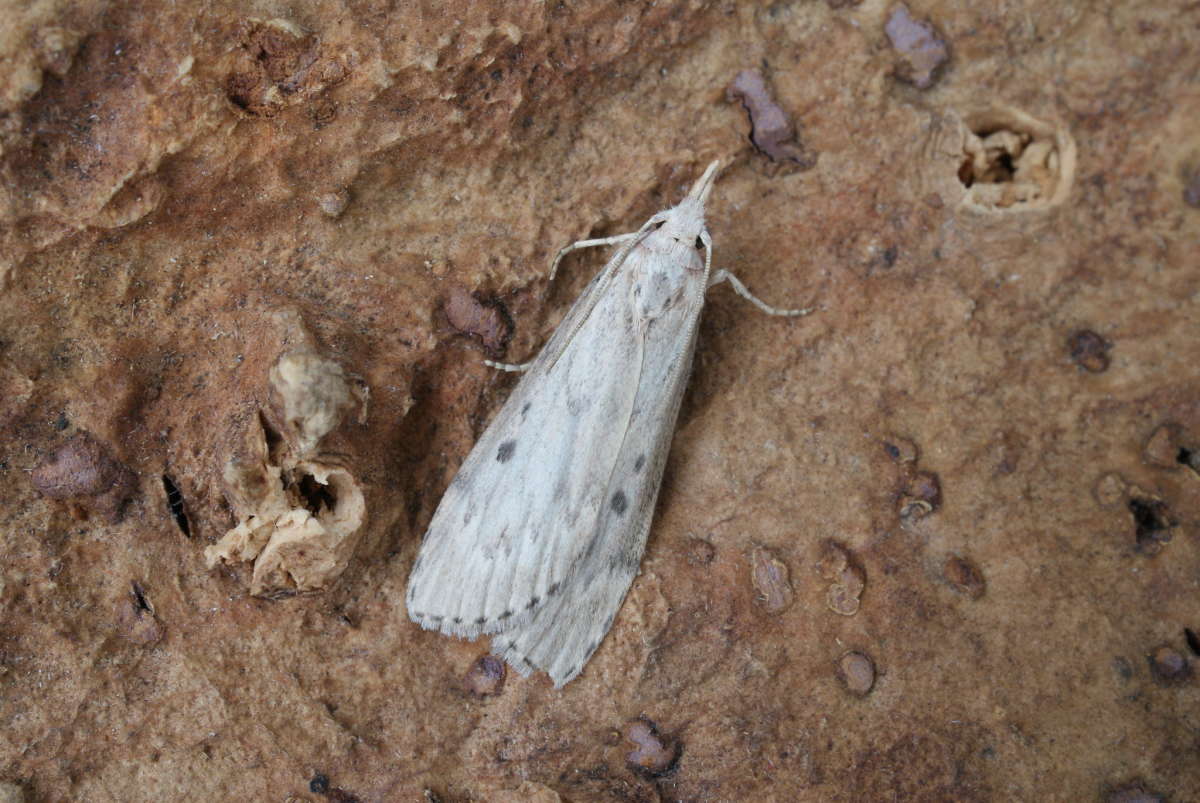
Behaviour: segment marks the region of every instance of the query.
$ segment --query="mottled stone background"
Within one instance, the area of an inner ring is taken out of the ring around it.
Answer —
[[[1200,782],[1200,255],[1200,5],[1190,2],[727,2],[36,2],[4,4],[0,61],[0,799],[118,801],[1196,800]],[[584,252],[549,286],[549,258],[572,239],[626,232],[677,198],[711,159],[727,164],[709,206],[715,258],[772,303],[816,306],[799,321],[762,317],[725,287],[712,292],[647,555],[613,630],[580,678],[561,691],[483,660],[488,647],[422,632],[407,619],[402,594],[421,534],[448,480],[514,381],[480,361],[533,355],[605,256]],[[282,482],[301,516],[344,504],[295,472],[303,454],[338,467],[363,496],[365,517],[273,594],[251,597],[251,562],[207,563],[206,550],[248,516],[254,482]],[[316,447],[304,447],[271,376],[300,343],[356,400]]]

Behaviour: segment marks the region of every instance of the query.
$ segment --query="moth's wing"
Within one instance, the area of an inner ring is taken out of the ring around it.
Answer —
[[[643,342],[634,325],[630,294],[630,262],[642,258],[635,249],[620,265],[621,250],[573,307],[466,459],[435,512],[410,575],[407,597],[409,617],[426,628],[466,637],[508,629],[529,620],[540,606],[559,593],[572,568],[588,546],[621,443],[614,434],[625,430],[633,408],[637,385],[633,378],[642,358]]]
[[[702,294],[688,299],[653,322],[645,336],[645,345],[634,408],[604,494],[604,504],[597,527],[564,590],[539,609],[528,623],[504,631],[493,639],[492,650],[524,675],[536,669],[546,671],[559,688],[577,675],[605,637],[638,571],[648,536],[679,409],[690,372],[695,342],[696,319],[704,302]]]

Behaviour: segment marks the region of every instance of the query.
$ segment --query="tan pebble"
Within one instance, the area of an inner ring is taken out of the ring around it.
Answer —
[[[1168,468],[1177,468],[1179,464],[1179,456],[1181,451],[1180,432],[1178,426],[1171,423],[1167,423],[1157,427],[1145,444],[1143,455],[1146,462],[1159,467]]]
[[[943,569],[943,575],[952,589],[973,599],[978,599],[984,594],[986,583],[981,571],[971,561],[956,555],[952,555],[946,559]]]
[[[493,696],[500,693],[503,689],[506,677],[506,668],[503,660],[496,656],[488,654],[480,657],[474,662],[464,677],[463,682],[464,689],[468,692],[479,697]]]
[[[1093,497],[1102,508],[1109,509],[1119,507],[1124,503],[1127,493],[1127,484],[1119,474],[1111,472],[1103,475],[1099,478],[1093,487]]]
[[[876,675],[873,661],[866,655],[855,650],[844,654],[838,661],[838,676],[848,691],[857,696],[865,696],[870,692],[874,684]]]

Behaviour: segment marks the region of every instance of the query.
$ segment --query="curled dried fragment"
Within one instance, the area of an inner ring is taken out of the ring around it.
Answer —
[[[789,608],[793,600],[793,590],[789,580],[788,567],[768,549],[761,547],[754,547],[750,557],[752,583],[756,592],[756,600],[767,613],[778,614]]]
[[[1108,353],[1111,348],[1111,344],[1098,334],[1093,331],[1085,329],[1073,332],[1068,339],[1067,345],[1071,359],[1081,368],[1090,373],[1101,373],[1108,369],[1110,362],[1110,357]]]
[[[67,500],[77,504],[86,511],[98,512],[110,521],[119,520],[121,507],[136,490],[136,475],[116,458],[109,447],[86,432],[80,432],[61,446],[32,472],[31,481],[35,488],[45,496],[58,500]]]
[[[1118,473],[1110,472],[1101,476],[1094,485],[1092,491],[1093,497],[1101,508],[1112,509],[1118,507],[1125,501],[1128,491],[1128,485]]]
[[[473,294],[460,287],[453,287],[443,303],[443,310],[450,325],[458,331],[478,339],[492,357],[503,354],[512,335],[514,324],[503,304],[494,299],[486,299],[477,294]]]
[[[908,519],[917,519],[925,517],[935,511],[940,505],[941,499],[940,482],[936,474],[926,471],[919,471],[911,474],[907,480],[900,499],[899,510],[901,518]]]
[[[900,3],[893,7],[885,26],[885,32],[901,59],[896,65],[895,74],[898,79],[921,89],[926,89],[933,85],[939,72],[949,57],[949,49],[934,25],[926,20],[919,20],[913,17],[906,5]]]
[[[756,149],[773,162],[790,165],[801,170],[808,170],[816,164],[816,156],[804,148],[797,135],[795,127],[785,111],[774,99],[761,72],[754,70],[744,70],[739,72],[727,89],[726,96],[730,102],[740,102],[748,113],[751,127],[750,139]]]
[[[503,689],[506,677],[506,669],[503,660],[495,656],[488,654],[479,657],[472,665],[464,677],[463,682],[464,689],[470,694],[480,697],[493,696],[500,693]]]
[[[827,606],[835,613],[845,616],[852,616],[858,611],[862,594],[865,588],[866,575],[864,570],[854,564],[848,549],[831,539],[827,539],[821,544],[816,569],[818,574],[831,583],[827,592]]]
[[[347,566],[366,518],[365,500],[357,479],[348,469],[319,460],[297,460],[289,455],[277,460],[267,445],[268,429],[260,425],[248,432],[243,450],[226,464],[224,475],[227,493],[240,523],[204,552],[210,569],[220,562],[254,561],[251,594],[272,597],[298,592],[321,590],[330,586]]]
[[[1181,438],[1182,434],[1178,425],[1169,422],[1157,427],[1145,444],[1143,455],[1147,463],[1164,468],[1177,468],[1180,464],[1179,456],[1184,449]]]
[[[336,219],[342,215],[349,204],[350,200],[349,191],[344,188],[337,188],[318,195],[316,200],[320,211],[328,217]]]
[[[837,667],[837,674],[844,686],[850,693],[860,697],[868,694],[873,687],[876,675],[874,664],[870,657],[863,653],[855,651],[845,653],[839,660]]]
[[[282,355],[271,369],[269,377],[272,387],[280,402],[287,427],[285,434],[294,439],[297,451],[302,455],[312,452],[320,440],[340,424],[346,411],[354,405],[358,395],[348,382],[343,368],[336,362],[320,355],[308,348],[301,348]]]
[[[1192,674],[1192,669],[1188,658],[1181,652],[1168,645],[1162,645],[1154,650],[1148,657],[1148,661],[1152,677],[1161,685],[1179,685],[1189,680]]]
[[[818,546],[818,557],[815,567],[818,574],[826,580],[834,581],[838,579],[849,564],[849,551],[836,541],[832,539],[826,539]]]
[[[644,717],[640,717],[627,723],[624,729],[624,738],[635,747],[626,756],[627,763],[632,768],[653,776],[663,775],[673,768],[678,757],[678,745],[660,735],[654,722]]]
[[[983,596],[986,588],[986,584],[983,574],[976,565],[967,559],[956,555],[952,555],[946,559],[943,569],[943,576],[952,589],[973,599],[977,599]]]
[[[855,592],[854,585],[834,584],[829,587],[827,594],[827,607],[836,614],[843,616],[852,616],[857,613],[861,604],[861,590]]]

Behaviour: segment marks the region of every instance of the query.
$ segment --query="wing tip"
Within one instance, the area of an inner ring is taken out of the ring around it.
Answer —
[[[472,639],[482,636],[500,634],[525,627],[537,612],[534,608],[517,614],[492,618],[478,617],[472,621],[460,616],[451,617],[419,611],[409,607],[408,612],[409,619],[426,630],[433,630],[449,636],[467,639]]]
[[[564,670],[562,665],[566,656],[558,654],[545,663],[534,658],[533,654],[537,647],[536,643],[527,649],[520,649],[511,641],[497,640],[492,642],[492,653],[500,657],[524,678],[536,671],[543,671],[549,676],[555,689],[560,689],[580,675],[590,658],[596,647],[591,648],[585,656]]]
[[[512,642],[493,642],[492,652],[500,657],[519,674],[527,679],[532,673],[541,669],[529,660],[527,656],[518,653]]]
[[[557,581],[531,595],[521,604],[509,605],[498,614],[472,617],[462,614],[463,600],[450,598],[450,594],[428,593],[414,573],[410,578],[405,600],[409,618],[427,630],[437,630],[447,635],[466,638],[474,638],[480,635],[492,635],[526,627],[533,619],[559,592],[564,584]],[[486,607],[484,600],[476,600],[465,607],[476,609]]]

